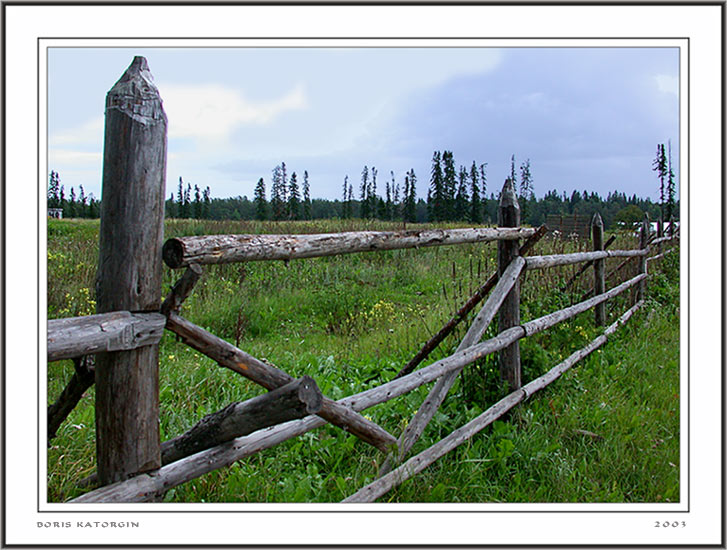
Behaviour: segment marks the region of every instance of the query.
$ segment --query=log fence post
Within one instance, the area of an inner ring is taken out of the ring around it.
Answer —
[[[647,248],[648,244],[650,229],[650,223],[648,213],[646,213],[642,222],[639,239],[639,249],[643,250]],[[639,283],[636,289],[636,302],[644,300],[646,291],[646,278],[644,278],[642,282]],[[647,270],[647,254],[639,257],[638,274],[645,274]]]
[[[124,310],[136,312],[159,311],[161,299],[162,255],[166,166],[167,122],[162,103],[145,58],[137,56],[106,96],[104,152],[98,271],[96,283],[97,313]],[[161,466],[159,420],[158,343],[132,350],[98,353],[96,369],[96,446],[99,481],[103,486],[138,474]]]
[[[595,213],[592,222],[592,242],[594,251],[600,251],[604,250],[604,227],[602,219],[599,213]],[[605,259],[600,259],[593,262],[594,268],[594,296],[605,293]],[[606,316],[605,302],[595,306],[595,326],[605,326]]]
[[[521,388],[521,368],[519,344],[516,340],[514,343],[499,352],[499,367],[501,379],[507,382],[510,392]],[[502,189],[498,213],[498,226],[503,227],[520,227],[520,208],[514,190],[512,181],[508,177]],[[500,333],[520,324],[520,284],[517,280],[500,307],[498,320]],[[512,260],[519,255],[519,241],[512,240],[510,241],[498,241],[498,276],[502,276]]]

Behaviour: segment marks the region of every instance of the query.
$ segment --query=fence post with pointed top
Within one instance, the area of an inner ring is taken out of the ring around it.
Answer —
[[[648,244],[650,229],[650,222],[648,213],[646,213],[642,222],[639,238],[639,249],[643,250],[647,248]],[[646,286],[646,278],[637,285],[636,292],[636,302],[640,301],[645,298]],[[643,274],[647,272],[647,255],[639,257],[639,263],[638,274]]]
[[[521,368],[519,344],[517,341],[499,352],[499,366],[501,379],[507,382],[511,391],[521,388]],[[520,209],[511,180],[507,178],[502,190],[498,212],[498,226],[503,227],[520,227]],[[520,324],[520,285],[518,280],[514,285],[499,309],[499,332]],[[515,240],[506,241],[500,240],[498,244],[498,276],[502,275],[510,263],[519,253],[519,241]]]
[[[121,310],[136,311],[158,311],[161,303],[162,251],[166,168],[167,121],[159,94],[145,58],[137,56],[106,96],[103,177],[96,297],[98,313]],[[158,344],[127,351],[101,353],[97,356],[96,377],[96,446],[99,481],[106,485],[160,466]]]
[[[599,213],[595,213],[592,220],[592,239],[593,251],[599,251],[604,250],[604,227],[602,219]],[[594,260],[594,296],[605,293],[605,259]],[[601,326],[605,325],[606,318],[605,309],[605,301],[595,306],[595,326]]]

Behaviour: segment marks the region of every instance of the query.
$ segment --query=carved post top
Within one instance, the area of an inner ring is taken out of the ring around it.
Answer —
[[[148,66],[146,58],[137,55],[125,72],[108,93],[106,99],[106,111],[117,110],[126,114],[138,122],[146,125],[161,121],[166,124],[167,118],[164,112],[160,95]]]
[[[520,225],[520,207],[515,193],[513,184],[510,178],[507,178],[502,189],[498,211],[498,225],[502,227],[515,227]]]
[[[600,213],[596,212],[593,217],[592,220],[592,226],[597,227],[603,227],[603,221],[600,215]]]

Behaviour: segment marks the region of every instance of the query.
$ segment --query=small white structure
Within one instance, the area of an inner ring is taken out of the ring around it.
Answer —
[[[63,215],[63,209],[61,208],[48,208],[48,216],[49,218],[62,219]]]

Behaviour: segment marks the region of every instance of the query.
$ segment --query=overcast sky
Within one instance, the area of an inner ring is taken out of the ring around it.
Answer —
[[[570,194],[574,189],[596,191],[604,197],[612,190],[658,199],[659,182],[651,168],[657,144],[671,141],[673,162],[678,179],[679,155],[679,51],[675,48],[192,48],[50,48],[48,55],[48,170],[57,170],[66,189],[83,185],[86,192],[100,197],[105,96],[137,54],[146,56],[169,118],[168,141],[167,196],[175,190],[179,179],[211,189],[212,197],[252,196],[255,183],[263,176],[269,193],[272,168],[284,161],[289,173],[309,171],[312,197],[339,198],[346,174],[356,190],[364,164],[377,167],[380,193],[393,170],[397,182],[403,184],[404,173],[413,167],[418,177],[418,197],[426,197],[433,151],[452,150],[457,166],[487,163],[488,190],[497,193],[509,171],[513,153],[518,166],[529,158],[537,196],[553,189]]]

